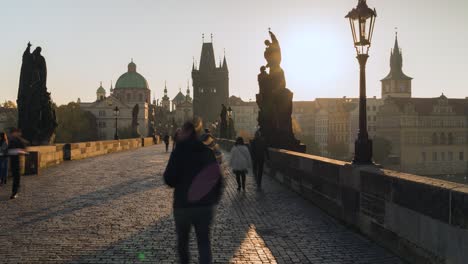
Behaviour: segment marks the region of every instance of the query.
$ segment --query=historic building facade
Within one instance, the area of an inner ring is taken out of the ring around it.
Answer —
[[[119,107],[118,126],[118,130],[130,130],[133,117],[132,112],[136,104],[139,108],[137,120],[139,124],[138,128],[139,132],[142,136],[147,136],[150,131],[150,103],[151,93],[146,80],[143,76],[136,71],[136,65],[132,60],[128,65],[128,71],[119,77],[114,88],[111,86],[109,95],[107,95],[106,89],[101,84],[96,93],[96,101],[92,102],[78,102],[83,110],[91,112],[96,118],[99,138],[102,140],[109,140],[114,138],[115,130],[115,118],[114,111],[115,107]]]
[[[229,99],[229,106],[231,107],[235,130],[238,136],[246,137],[249,138],[253,138],[258,127],[258,123],[257,119],[259,110],[257,103],[252,101],[246,102],[240,98],[232,95]]]
[[[442,175],[467,174],[468,159],[466,158],[468,129],[467,125],[468,107],[468,99],[449,99],[443,95],[437,98],[396,98],[390,97],[386,99],[378,115],[378,136],[390,140],[392,147],[391,154],[399,160],[392,168],[401,171],[423,175]]]
[[[221,104],[228,105],[229,93],[229,74],[226,57],[224,57],[223,62],[218,66],[216,66],[213,45],[212,41],[211,43],[203,43],[199,67],[197,69],[194,62],[192,67],[193,97],[193,111],[194,115],[202,118],[205,123],[214,123],[218,118],[221,107]]]

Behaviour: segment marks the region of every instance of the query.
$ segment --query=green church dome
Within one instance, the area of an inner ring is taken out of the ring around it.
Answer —
[[[115,89],[129,88],[133,88],[148,89],[148,84],[145,78],[140,74],[136,72],[136,65],[133,61],[128,64],[128,72],[125,73],[120,76],[117,81],[115,85]]]
[[[102,86],[102,81],[101,84],[99,88],[97,89],[97,93],[106,93],[106,91]]]

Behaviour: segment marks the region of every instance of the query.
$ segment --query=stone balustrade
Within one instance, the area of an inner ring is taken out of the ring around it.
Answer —
[[[332,216],[367,236],[381,245],[391,250],[410,263],[467,263],[468,257],[468,186],[430,178],[398,172],[370,166],[355,166],[350,163],[279,149],[270,149],[270,159],[267,163],[265,173],[313,203]],[[220,147],[229,151],[234,142],[226,140],[219,140]]]
[[[26,156],[26,157],[22,163],[25,168],[25,174],[37,174],[38,170],[44,168],[59,164],[68,160],[76,160],[93,157],[101,155],[144,147],[159,143],[159,138],[156,138],[156,143],[152,137],[145,138],[138,138],[118,140],[97,141],[63,144],[59,144],[47,146],[40,146],[28,147],[27,151],[31,154]]]

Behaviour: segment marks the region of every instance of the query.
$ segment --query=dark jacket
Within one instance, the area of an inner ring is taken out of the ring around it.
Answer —
[[[166,143],[164,144],[169,144],[170,137],[167,135],[165,135],[163,141]]]
[[[252,154],[252,159],[256,161],[263,161],[265,157],[269,158],[268,146],[264,138],[262,137],[256,137],[251,141],[250,146]]]
[[[177,147],[171,154],[168,164],[164,173],[164,179],[166,184],[174,188],[174,208],[183,208],[205,206],[212,206],[219,202],[224,185],[221,173],[215,157],[212,150],[207,147],[201,142],[195,139],[179,142],[178,141]],[[200,172],[204,171],[204,169],[212,166],[216,166],[216,178],[219,179],[213,187],[200,199],[196,201],[189,201],[189,192],[196,176],[201,175]]]

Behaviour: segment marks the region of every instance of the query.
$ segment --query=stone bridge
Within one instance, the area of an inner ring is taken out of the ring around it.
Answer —
[[[177,263],[174,228],[172,213],[172,191],[163,184],[162,176],[169,154],[165,153],[161,144],[149,147],[80,160],[69,161],[43,170],[39,176],[23,176],[22,189],[18,200],[8,200],[11,184],[0,189],[0,263]],[[228,169],[226,176],[227,188],[219,207],[213,230],[213,254],[215,263],[403,263],[398,257],[337,221],[297,194],[266,176],[263,192],[256,192],[252,177],[248,176],[247,192],[237,192],[234,178]],[[193,262],[197,259],[196,244],[192,239],[191,246]]]

